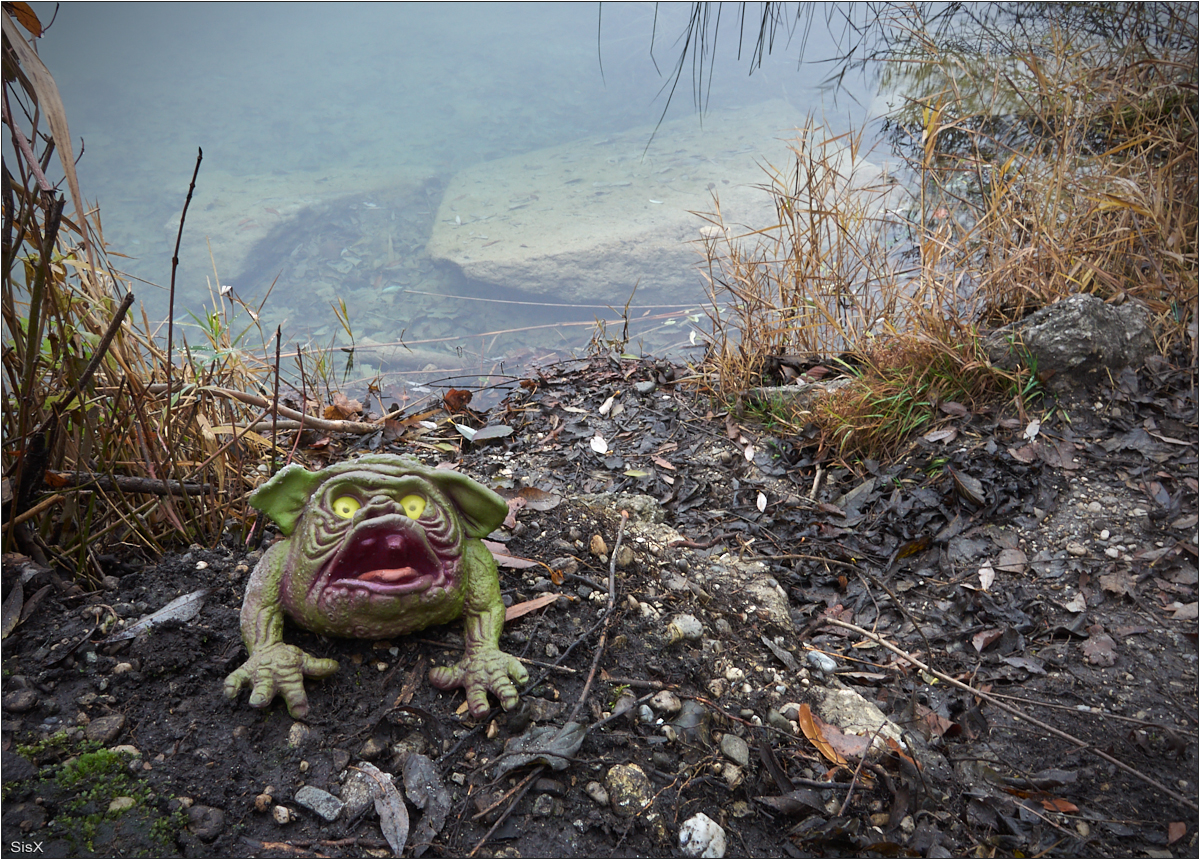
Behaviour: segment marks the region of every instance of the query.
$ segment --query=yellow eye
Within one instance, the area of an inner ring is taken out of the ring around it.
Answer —
[[[350,519],[361,507],[361,503],[353,497],[349,496],[343,496],[336,499],[333,503],[332,507],[335,514],[339,517],[345,519]]]
[[[409,495],[401,498],[401,504],[406,515],[410,518],[415,519],[419,518],[425,509],[426,505],[426,501],[422,496],[416,495]]]

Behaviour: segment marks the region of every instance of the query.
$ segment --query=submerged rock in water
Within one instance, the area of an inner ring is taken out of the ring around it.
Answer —
[[[704,295],[697,266],[702,258],[701,229],[718,238],[721,229],[707,224],[695,212],[715,212],[717,199],[726,226],[740,234],[777,222],[773,199],[759,187],[771,181],[763,165],[789,162],[786,142],[803,119],[786,102],[771,101],[741,109],[706,113],[703,126],[692,117],[663,124],[657,131],[649,126],[472,166],[456,175],[446,189],[427,248],[431,258],[457,265],[468,278],[551,297],[556,302],[599,300],[620,304],[638,286],[638,302],[655,296],[676,301],[698,300]],[[850,171],[847,163],[834,165],[840,171],[878,175],[865,161]]]

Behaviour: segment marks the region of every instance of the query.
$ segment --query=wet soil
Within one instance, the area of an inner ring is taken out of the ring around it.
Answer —
[[[681,856],[679,828],[699,812],[723,827],[727,856],[1197,856],[1197,418],[1195,373],[1160,359],[1103,391],[1045,400],[1034,417],[945,406],[945,420],[895,464],[863,463],[857,472],[817,462],[805,439],[783,438],[674,384],[668,366],[596,360],[546,369],[485,417],[515,432],[450,455],[445,426],[420,438],[342,440],[303,452],[314,466],[363,446],[445,461],[514,498],[515,526],[495,535],[526,568],[500,567],[505,602],[515,607],[549,593],[561,597],[506,624],[502,647],[525,660],[532,676],[518,709],[471,720],[459,695],[434,690],[427,669],[454,660],[463,638],[456,624],[382,642],[327,639],[289,627],[286,640],[341,664],[331,679],[309,683],[310,714],[293,721],[279,701],[260,711],[222,696],[222,679],[245,658],[237,624],[244,586],[257,557],[234,543],[189,550],[151,564],[109,555],[103,589],[88,593],[18,559],[5,559],[5,589],[24,570],[25,618],[3,643],[4,856],[389,856],[388,821],[350,789],[364,760],[397,777],[423,754],[446,791],[420,809],[409,791],[413,835],[426,821],[429,856]],[[113,644],[107,634],[197,589],[209,589],[200,614]],[[564,754],[504,772],[505,747],[546,726]],[[338,795],[347,807],[330,822],[297,800],[306,785]],[[918,668],[879,639],[920,661]]]

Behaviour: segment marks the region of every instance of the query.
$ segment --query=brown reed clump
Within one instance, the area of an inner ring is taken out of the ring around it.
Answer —
[[[994,378],[979,390],[1018,398],[1032,389],[1028,370],[1009,378],[986,366],[975,345],[981,333],[1074,293],[1088,292],[1111,302],[1139,300],[1155,313],[1162,350],[1190,344],[1194,362],[1198,282],[1196,16],[1184,8],[1158,5],[1151,23],[1138,3],[1092,9],[1106,19],[1107,40],[1079,34],[1051,19],[1016,42],[1011,33],[991,34],[993,50],[964,49],[905,12],[888,21],[890,54],[882,85],[907,94],[906,104],[889,119],[891,142],[903,165],[889,175],[870,171],[861,153],[861,134],[831,137],[812,122],[798,132],[787,171],[768,168],[764,189],[776,201],[777,223],[740,236],[726,229],[717,204],[704,239],[714,339],[707,362],[709,386],[723,398],[759,382],[771,356],[855,354],[866,369],[857,385],[818,410],[821,444],[843,455],[880,456],[916,428],[906,408],[889,414],[875,408],[902,388],[912,389],[895,402],[918,403],[956,363],[960,374]]]
[[[216,311],[206,317],[204,350],[193,353],[184,341],[181,351],[190,359],[174,369],[168,396],[168,358],[144,314],[136,321],[127,313],[134,299],[108,259],[98,215],[86,205],[79,188],[65,112],[54,81],[17,26],[39,36],[41,26],[25,4],[4,6],[4,122],[17,154],[4,164],[3,283],[2,299],[4,388],[3,410],[4,552],[17,551],[92,576],[102,572],[97,557],[115,546],[159,551],[167,544],[198,541],[212,544],[224,533],[229,519],[243,520],[245,493],[262,479],[256,467],[272,443],[251,428],[266,411],[229,396],[228,391],[261,390],[274,368],[242,348],[227,313]],[[70,204],[45,177],[55,155],[69,192]]]

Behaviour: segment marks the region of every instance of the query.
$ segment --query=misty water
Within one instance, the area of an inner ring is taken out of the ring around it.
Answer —
[[[732,194],[767,163],[786,158],[786,134],[813,112],[834,128],[863,124],[873,103],[867,82],[849,75],[837,92],[820,87],[836,49],[819,13],[806,41],[781,29],[771,54],[751,73],[754,20],[739,47],[737,7],[725,8],[715,54],[703,70],[700,112],[690,57],[668,108],[667,96],[690,6],[630,4],[585,4],[244,4],[148,4],[65,4],[38,49],[59,84],[76,144],[83,195],[98,204],[105,240],[152,320],[166,317],[171,254],[198,147],[205,153],[184,230],[174,315],[193,348],[205,343],[200,324],[217,307],[252,348],[262,341],[245,308],[255,310],[268,340],[279,325],[285,346],[358,345],[353,378],[363,381],[381,369],[396,375],[488,374],[579,349],[595,334],[595,319],[617,320],[629,300],[631,351],[686,354],[705,294],[697,254],[605,282],[605,293],[555,295],[552,272],[538,291],[466,277],[457,264],[430,256],[430,235],[440,229],[447,243],[472,241],[469,259],[494,251],[493,221],[542,241],[561,209],[544,189],[520,188],[554,159],[571,164],[558,183],[600,199],[631,184],[588,165],[619,168],[663,184],[664,193],[641,194],[637,205],[656,214],[676,206],[676,228],[705,221],[680,209],[706,189]],[[458,207],[446,194],[457,183],[489,181],[509,188],[495,215]],[[618,234],[624,206],[611,197],[602,227]],[[615,258],[586,264],[598,274],[621,262]],[[44,23],[54,15],[52,4],[34,3]],[[580,235],[601,228],[579,221]]]

